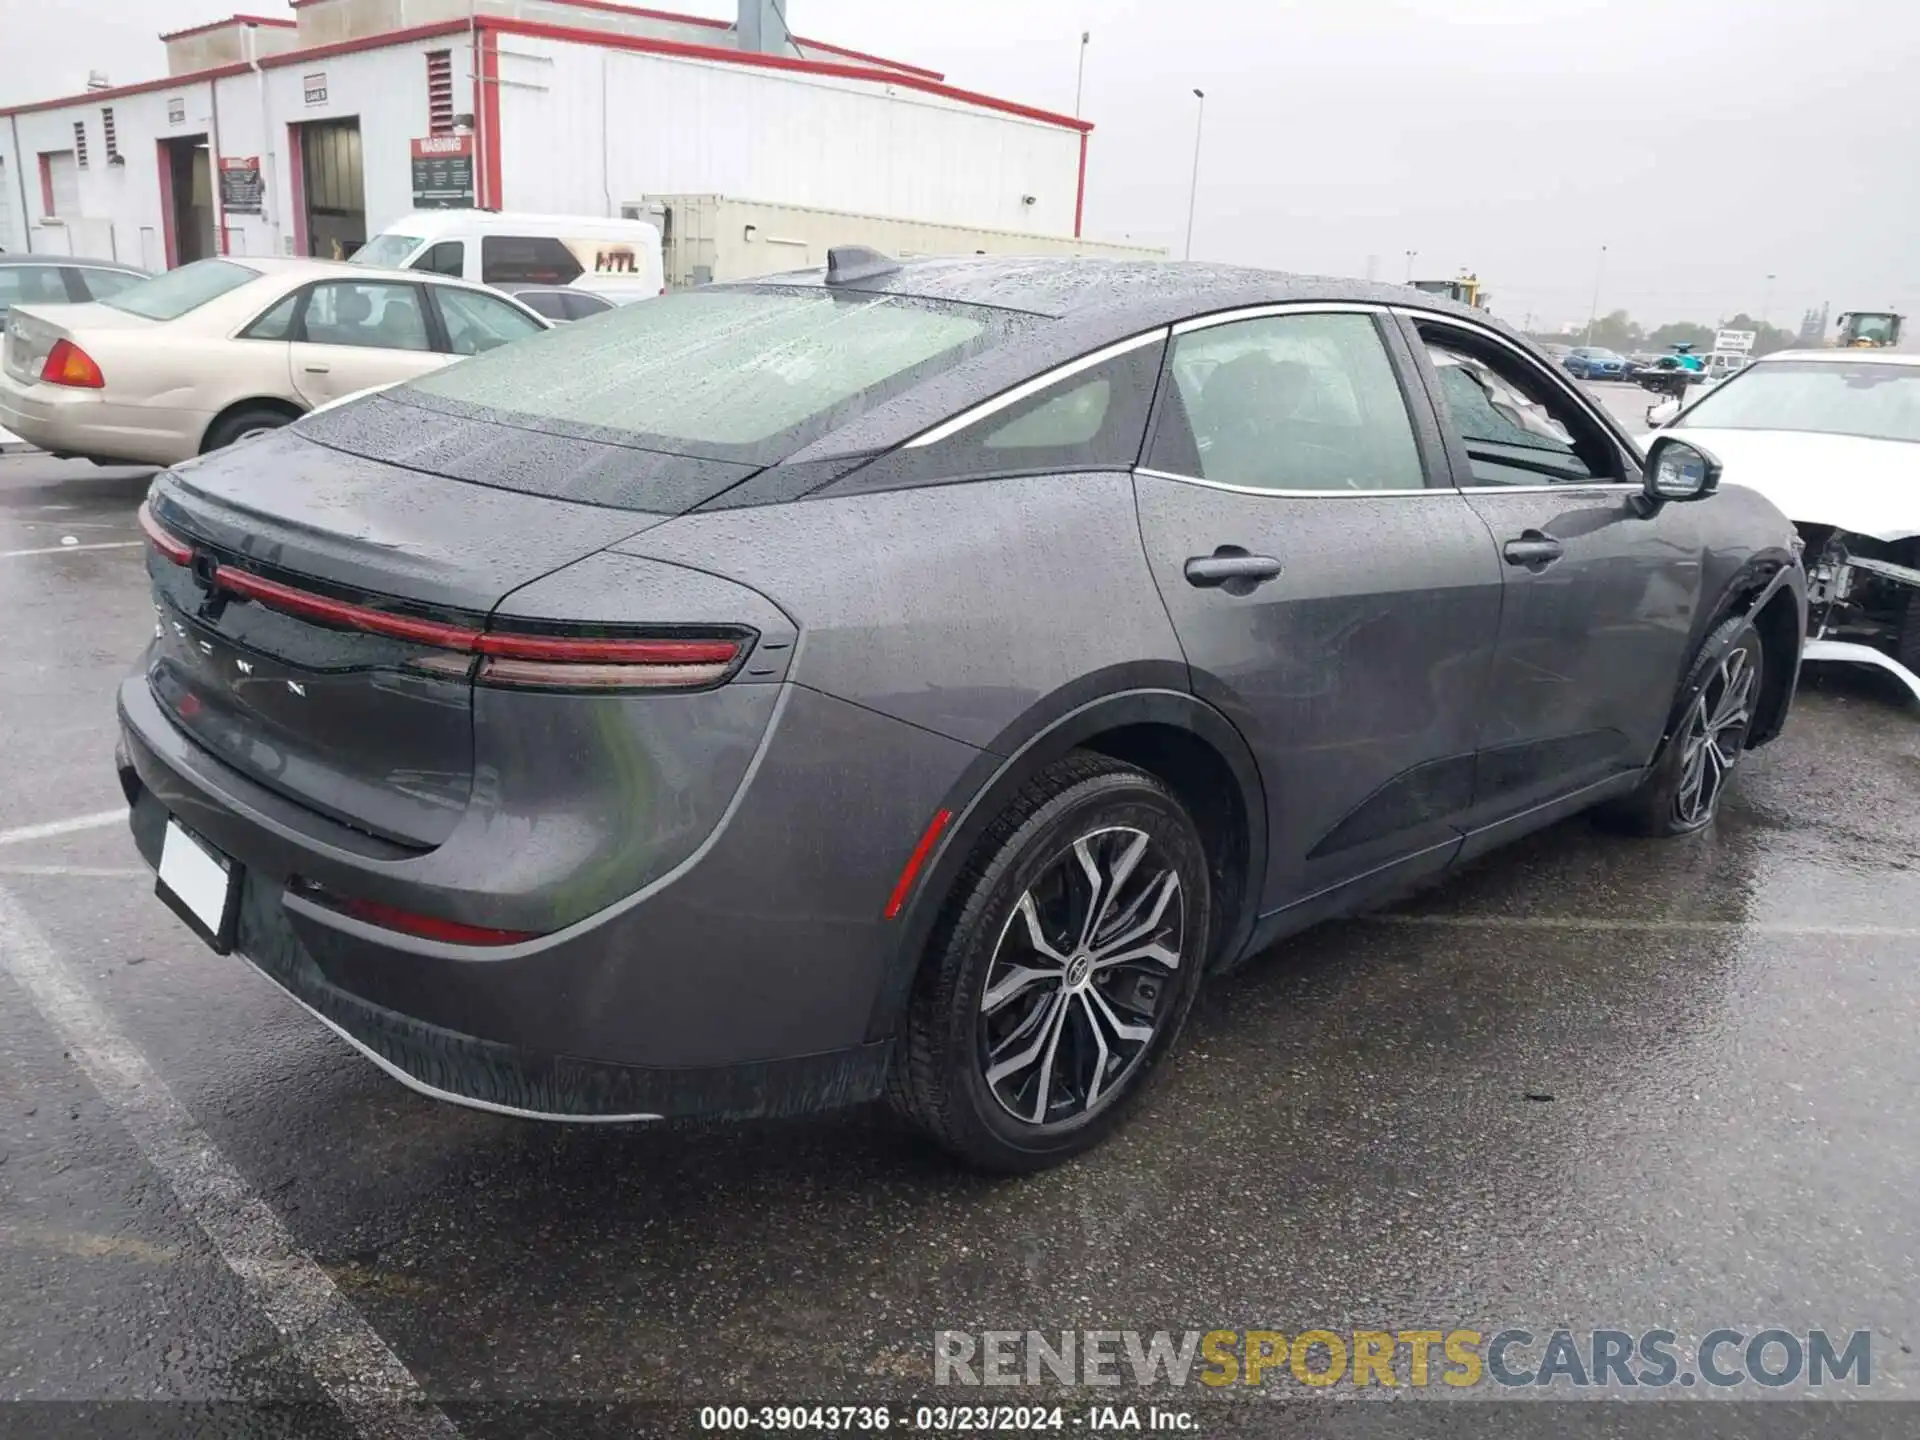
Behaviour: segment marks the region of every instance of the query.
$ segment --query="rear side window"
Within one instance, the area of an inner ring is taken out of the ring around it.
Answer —
[[[88,293],[96,300],[103,300],[143,281],[146,277],[128,273],[94,268],[80,267],[77,271]]]
[[[164,321],[176,319],[258,277],[259,271],[224,259],[204,259],[139,282],[101,301],[110,307],[147,318]]]
[[[1306,313],[1262,317],[1206,327],[1176,337],[1169,368],[1172,384],[1149,462],[1152,468],[1243,489],[1283,492],[1424,489],[1425,476],[1409,415],[1390,360],[1372,318],[1366,314]]]
[[[849,478],[839,489],[879,489],[899,485],[1023,473],[1131,468],[1138,460],[1165,345],[1163,334],[1156,333],[1149,341],[1068,374],[1016,402],[949,433],[936,426],[929,441],[912,441]]]
[[[534,284],[567,285],[583,273],[585,267],[566,244],[554,237],[489,236],[481,238],[482,282],[489,284]]]
[[[536,290],[516,294],[516,298],[533,310],[549,319],[562,320],[574,318],[568,314],[566,303],[568,296],[566,292]]]
[[[663,451],[752,464],[771,464],[876,404],[1041,321],[1019,313],[909,296],[753,285],[736,289],[708,288],[627,305],[589,325],[561,327],[532,350],[511,349],[449,367],[391,393],[390,398],[490,420]]]
[[[543,332],[543,327],[503,299],[449,286],[434,289],[447,332],[450,351],[458,355],[473,355],[494,349],[511,341]]]
[[[559,296],[564,318],[577,320],[606,312],[614,307],[611,301],[584,291],[572,290]],[[542,309],[543,314],[550,313]]]
[[[58,267],[51,265],[21,264],[17,265],[0,265],[0,313],[16,304],[65,304],[70,300]]]

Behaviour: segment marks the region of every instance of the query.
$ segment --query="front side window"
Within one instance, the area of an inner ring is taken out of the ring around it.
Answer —
[[[430,349],[428,331],[417,285],[383,282],[331,281],[313,285],[304,316],[304,338],[308,343],[424,352]]]
[[[542,327],[516,307],[500,299],[449,286],[436,288],[436,295],[447,332],[451,352],[458,355],[476,355],[516,340],[542,332]]]
[[[1897,363],[1834,360],[1782,361],[1762,360],[1698,400],[1674,422],[1673,429],[1698,428],[1789,431],[1920,443],[1920,366]]]
[[[436,242],[407,268],[414,270],[431,272],[457,278],[464,278],[464,242],[456,240]]]
[[[1425,487],[1425,475],[1409,415],[1388,354],[1371,317],[1363,314],[1306,314],[1263,317],[1207,327],[1176,337],[1170,368],[1173,389],[1156,433],[1149,463],[1153,468],[1241,488],[1277,491],[1411,490]]]
[[[351,263],[376,268],[396,268],[402,266],[408,257],[422,242],[421,237],[389,232],[373,237],[357,249],[351,259]]]
[[[568,285],[584,272],[585,267],[570,248],[558,238],[541,236],[521,237],[488,235],[481,240],[482,282],[488,284],[525,284]]]
[[[100,301],[109,307],[154,320],[172,321],[257,278],[260,272],[225,259],[204,259],[138,282]]]
[[[1447,414],[1466,448],[1473,484],[1486,486],[1589,482],[1617,478],[1609,443],[1564,395],[1512,364],[1489,360],[1472,348],[1429,338],[1426,345]]]

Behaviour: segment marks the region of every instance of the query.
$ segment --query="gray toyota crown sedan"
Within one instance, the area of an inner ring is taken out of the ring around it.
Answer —
[[[983,1167],[1031,1170],[1083,1150],[1112,1129],[1171,1047],[1204,979],[1323,917],[1370,905],[1560,818],[1596,805],[1637,833],[1675,837],[1709,826],[1742,754],[1782,728],[1804,638],[1805,578],[1784,516],[1677,436],[1645,455],[1542,354],[1485,314],[1399,288],[1197,265],[994,259],[904,262],[844,249],[821,271],[681,293],[515,344],[159,475],[142,514],[157,617],[152,645],[120,692],[120,778],[160,897],[210,944],[243,956],[394,1077],[430,1095],[503,1112],[572,1121],[795,1112],[887,1095],[948,1147]]]

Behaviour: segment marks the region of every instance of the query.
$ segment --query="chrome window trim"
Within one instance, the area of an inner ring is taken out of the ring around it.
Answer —
[[[1164,342],[1170,330],[1166,324],[1109,345],[1037,375],[926,430],[903,444],[902,449],[923,448],[940,442],[1058,383],[1106,361],[1153,343]]]
[[[1172,331],[1176,337],[1195,331],[1255,319],[1294,314],[1341,313],[1380,315],[1389,313],[1389,307],[1376,303],[1352,301],[1298,301],[1266,303],[1187,319],[1173,324]]]
[[[1435,487],[1379,489],[1285,489],[1236,485],[1137,465],[1133,470],[1134,475],[1196,485],[1232,493],[1283,498],[1401,498],[1435,496],[1459,497],[1459,492],[1451,486]]]

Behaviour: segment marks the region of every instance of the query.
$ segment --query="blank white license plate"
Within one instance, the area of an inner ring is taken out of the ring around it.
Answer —
[[[231,942],[231,927],[239,877],[232,862],[199,840],[170,818],[166,825],[158,870],[159,891],[185,917],[195,922],[217,949],[227,949]]]

